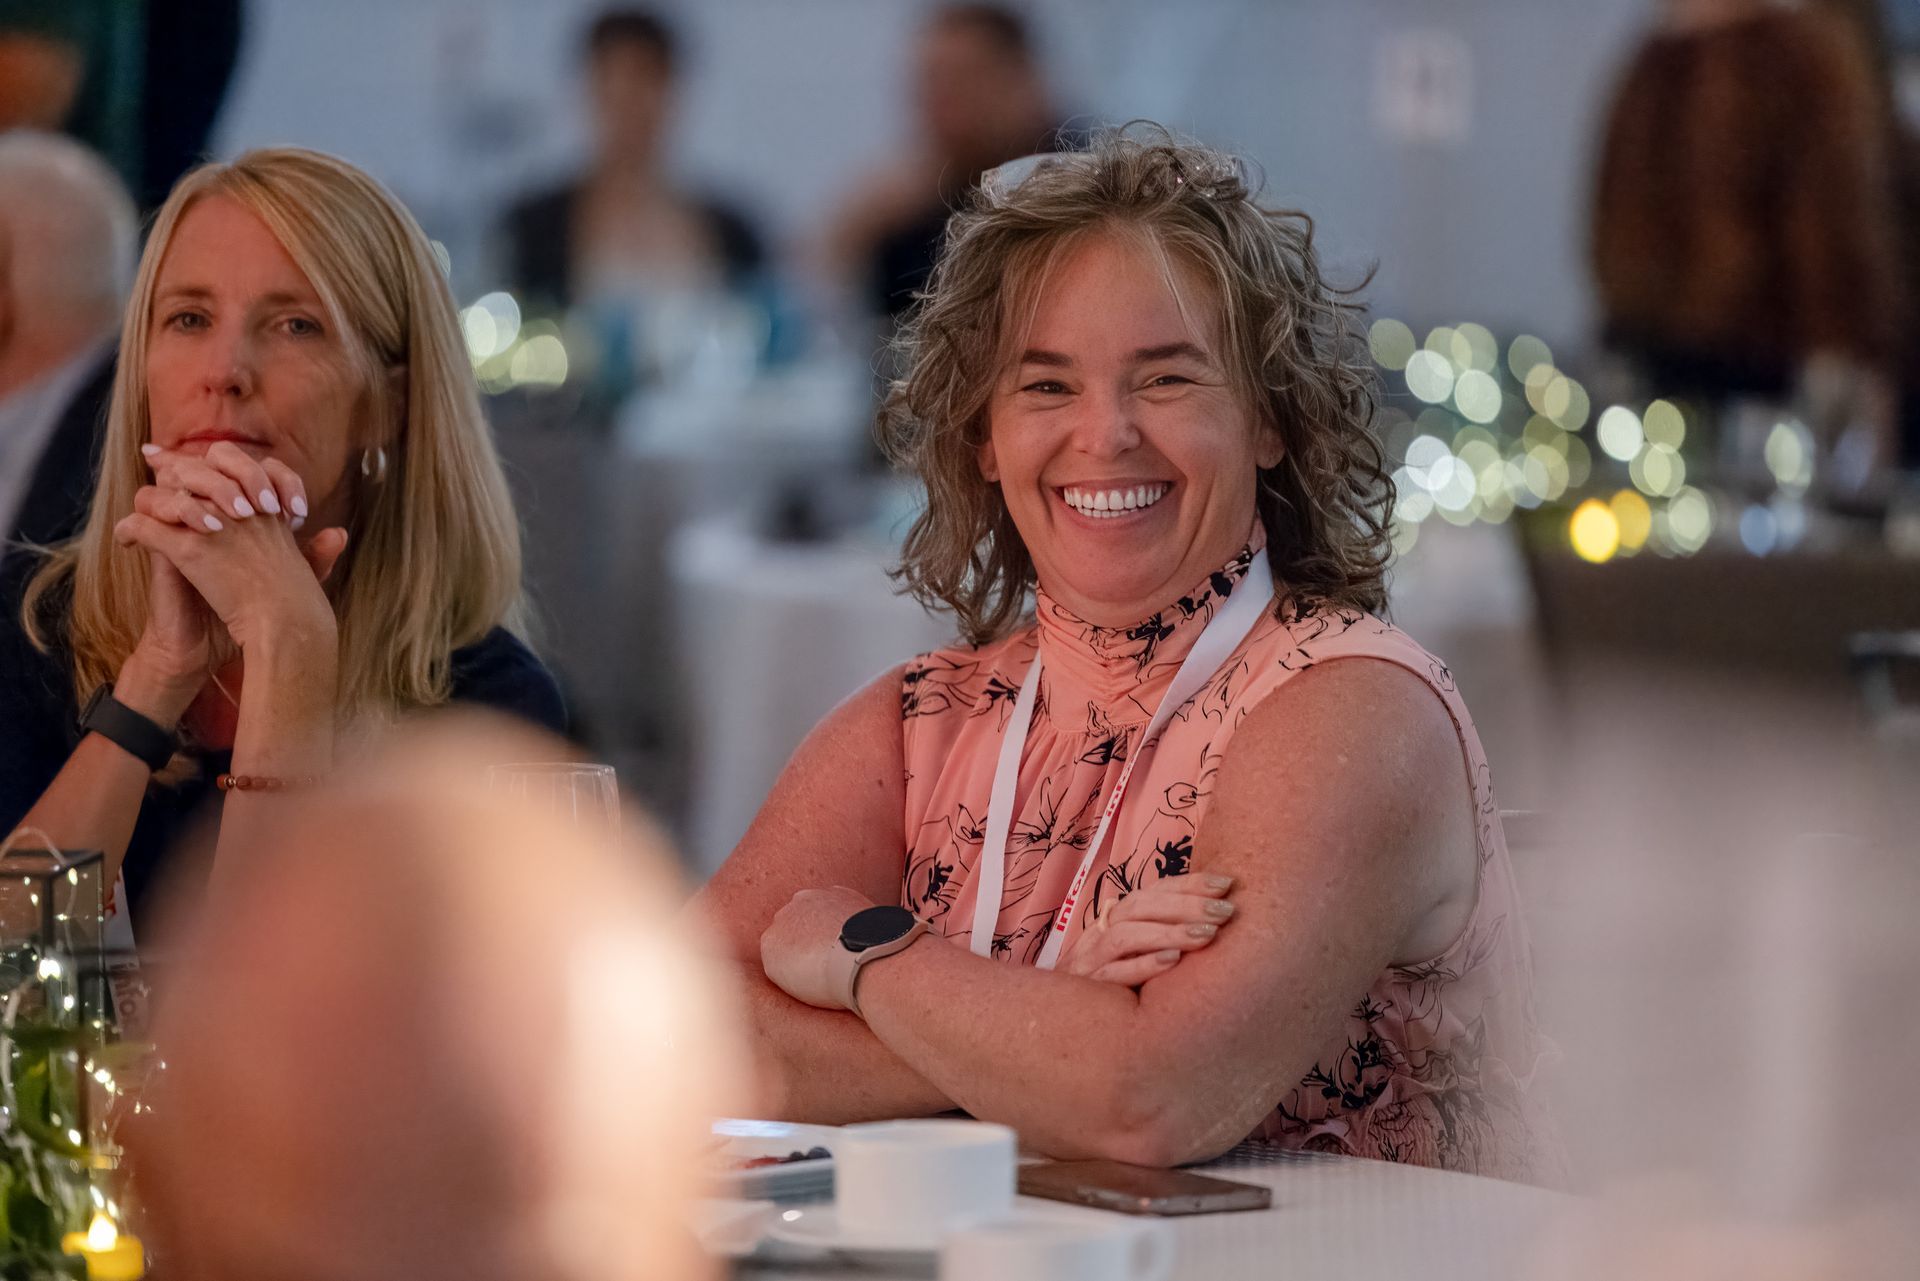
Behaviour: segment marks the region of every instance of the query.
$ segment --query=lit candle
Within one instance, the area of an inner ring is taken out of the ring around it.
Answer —
[[[88,1281],[138,1281],[145,1276],[144,1249],[137,1238],[119,1233],[112,1219],[103,1211],[96,1211],[87,1233],[67,1233],[62,1243],[64,1253],[84,1257]]]

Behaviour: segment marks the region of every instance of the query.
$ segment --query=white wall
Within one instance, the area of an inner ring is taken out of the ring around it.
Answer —
[[[1041,0],[1031,5],[1066,106],[1103,119],[1153,117],[1250,154],[1267,169],[1271,194],[1316,215],[1330,261],[1352,274],[1374,260],[1381,268],[1371,295],[1379,310],[1427,322],[1474,317],[1501,330],[1532,329],[1558,344],[1585,337],[1589,316],[1581,252],[1588,166],[1605,90],[1650,0]],[[290,141],[341,152],[387,179],[466,263],[501,196],[537,176],[564,171],[581,142],[570,64],[580,24],[599,6],[591,0],[254,0],[247,46],[217,142],[221,150]],[[656,6],[681,22],[690,52],[678,150],[682,169],[758,213],[776,240],[791,241],[815,227],[854,176],[905,143],[903,54],[927,0],[684,0]],[[1458,39],[1472,66],[1466,135],[1455,141],[1412,142],[1391,135],[1377,119],[1383,49],[1411,38]]]

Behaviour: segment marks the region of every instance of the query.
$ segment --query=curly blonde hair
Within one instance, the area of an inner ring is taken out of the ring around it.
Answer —
[[[1177,138],[1157,126],[1136,124],[1098,134],[1084,149],[1038,157],[988,174],[948,224],[938,265],[893,344],[901,376],[892,382],[878,415],[876,428],[889,455],[925,483],[928,504],[908,534],[895,577],[918,601],[954,613],[969,644],[1003,636],[1023,615],[1034,566],[996,486],[983,479],[977,461],[992,388],[1018,340],[1016,317],[1029,313],[1048,268],[1066,248],[1089,233],[1112,231],[1142,236],[1162,257],[1181,260],[1210,285],[1224,360],[1243,401],[1279,432],[1285,452],[1277,466],[1259,470],[1256,502],[1283,610],[1295,615],[1327,606],[1383,611],[1393,489],[1373,427],[1378,389],[1359,329],[1363,306],[1324,279],[1313,244],[1313,221],[1304,213],[1263,207],[1243,165],[1231,155]]]

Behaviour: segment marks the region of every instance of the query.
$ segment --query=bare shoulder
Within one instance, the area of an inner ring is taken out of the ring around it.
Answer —
[[[1403,665],[1384,659],[1357,655],[1323,661],[1287,681],[1257,705],[1233,736],[1228,760],[1254,765],[1298,766],[1314,761],[1327,768],[1348,761],[1346,754],[1358,753],[1376,780],[1386,782],[1406,770],[1430,776],[1435,769],[1457,771],[1461,760],[1457,731],[1442,699],[1424,679]]]
[[[1230,742],[1208,817],[1202,861],[1254,881],[1335,876],[1360,878],[1378,885],[1387,914],[1403,922],[1395,960],[1422,959],[1441,950],[1466,922],[1476,890],[1478,862],[1470,778],[1457,729],[1437,692],[1417,674],[1389,660],[1357,656],[1324,661],[1288,681],[1253,708]]]
[[[863,891],[882,903],[896,900],[904,871],[904,750],[900,716],[904,664],[891,668],[845,699],[816,726],[789,760],[740,844],[699,895],[699,902],[741,957],[757,958],[759,936],[775,913],[799,890],[844,885]]]

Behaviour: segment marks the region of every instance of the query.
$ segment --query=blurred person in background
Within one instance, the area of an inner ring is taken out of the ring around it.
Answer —
[[[1898,259],[1897,278],[1905,305],[1894,348],[1899,400],[1900,465],[1909,471],[1920,471],[1920,322],[1920,264],[1920,132],[1901,109],[1896,47],[1881,0],[1812,0],[1813,9],[1838,19],[1857,42],[1862,59],[1871,72],[1874,103],[1889,143],[1888,158],[1893,195],[1894,251]]]
[[[1632,57],[1609,111],[1594,194],[1592,260],[1608,346],[1630,360],[1649,394],[1691,398],[1708,410],[1740,396],[1783,402],[1799,394],[1828,442],[1848,423],[1863,423],[1872,462],[1892,461],[1895,344],[1904,305],[1892,207],[1887,124],[1860,48],[1829,15],[1758,0],[1665,0],[1658,25]]]
[[[411,735],[316,795],[285,799],[276,857],[243,864],[228,883],[224,910],[179,934],[160,926],[169,957],[154,1040],[166,1066],[137,1097],[144,1111],[122,1123],[132,1156],[134,1228],[152,1250],[156,1274],[208,1281],[366,1281],[686,1281],[714,1274],[684,1222],[692,1201],[707,1190],[710,1119],[745,1109],[734,1013],[712,967],[683,927],[670,855],[650,833],[623,842],[487,788],[489,761],[553,759],[562,747],[504,725],[458,717]]]
[[[184,824],[219,798],[216,873],[269,852],[285,835],[277,792],[326,774],[360,728],[452,700],[483,703],[557,729],[564,718],[554,680],[515,633],[522,614],[519,527],[478,398],[449,287],[419,226],[395,199],[361,170],[318,152],[279,148],[200,169],[183,181],[155,220],[126,312],[98,482],[83,532],[45,554],[17,554],[5,563],[0,655],[0,828],[32,827],[60,848],[103,850],[121,923],[136,914]]]
[[[133,203],[109,167],[80,144],[53,134],[18,129],[0,136],[0,535],[8,545],[56,543],[74,535],[83,519],[94,488],[94,467],[113,374],[113,343],[137,249],[137,220]]]
[[[873,314],[899,318],[930,275],[949,214],[985,172],[1015,158],[1072,144],[1077,139],[1065,134],[1046,86],[1028,24],[1018,12],[1001,4],[965,3],[938,8],[922,31],[914,55],[914,105],[917,134],[906,153],[867,178],[838,212],[829,231],[827,250],[837,273],[848,280]]]
[[[58,129],[66,122],[78,97],[85,70],[84,21],[91,13],[84,0],[0,0],[0,131],[16,128]]]
[[[65,130],[100,152],[118,170],[144,212],[158,208],[181,175],[201,161],[237,64],[244,24],[244,0],[0,0],[0,130],[16,125]]]
[[[555,188],[534,194],[511,208],[503,219],[508,286],[535,311],[557,312],[600,296],[618,296],[663,288],[707,289],[745,286],[762,267],[764,255],[759,237],[742,216],[721,202],[684,192],[667,173],[668,143],[680,58],[679,38],[661,17],[643,10],[622,8],[604,11],[588,28],[583,53],[592,131],[592,152],[587,171]]]
[[[922,601],[953,613],[968,643],[897,666],[844,703],[814,731],[703,898],[742,963],[753,1028],[789,1117],[831,1122],[962,1110],[1016,1127],[1034,1151],[1163,1166],[1206,1159],[1245,1139],[1519,1178],[1554,1178],[1556,1161],[1530,1092],[1537,1056],[1527,945],[1484,753],[1447,668],[1381,619],[1390,483],[1371,430],[1376,395],[1353,304],[1323,280],[1305,216],[1261,207],[1234,158],[1152,132],[1127,132],[989,177],[953,223],[925,298],[901,336],[904,372],[882,410],[882,428],[930,496],[906,543],[903,580]]]

